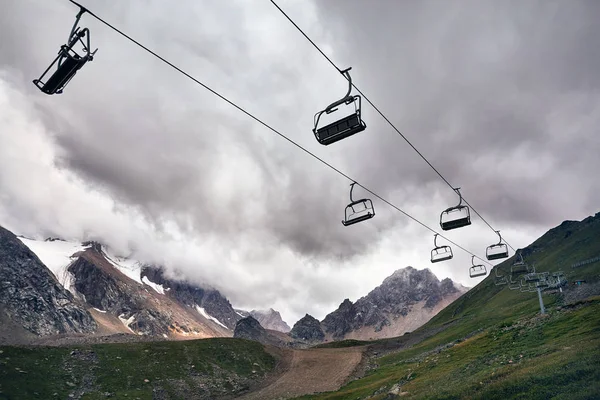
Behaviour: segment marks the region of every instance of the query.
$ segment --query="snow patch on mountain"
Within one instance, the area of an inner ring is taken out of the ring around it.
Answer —
[[[122,273],[131,279],[141,284],[146,283],[142,281],[141,276],[142,265],[139,261],[123,257],[121,257],[111,254],[111,251],[105,246],[103,246],[103,251],[106,259],[112,264]]]
[[[18,237],[22,243],[26,245],[50,270],[62,286],[77,297],[79,296],[73,286],[74,277],[67,269],[70,263],[74,260],[73,255],[88,248],[90,246],[85,246],[78,242],[72,242],[60,240],[48,240],[46,241],[31,239],[23,237]]]
[[[145,275],[141,280],[145,285],[149,286],[153,289],[158,293],[164,295],[165,293],[165,291],[162,285],[151,282]]]
[[[222,323],[216,318],[208,314],[203,307],[196,305],[195,307],[198,312],[204,317],[220,325],[226,329],[230,329]]]
[[[121,321],[125,327],[126,327],[133,333],[135,333],[130,327],[129,325],[134,322],[135,318],[133,315],[130,318],[126,319],[124,318],[124,314],[122,314],[118,316],[119,320],[121,320]]]

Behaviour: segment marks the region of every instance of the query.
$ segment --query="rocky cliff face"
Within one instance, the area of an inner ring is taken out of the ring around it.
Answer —
[[[346,338],[361,339],[367,339],[397,336],[417,328],[426,322],[447,305],[468,290],[460,285],[456,285],[449,279],[445,279],[440,282],[429,269],[417,270],[411,267],[407,267],[396,271],[379,286],[371,291],[367,296],[361,298],[354,303],[347,299],[342,302],[337,310],[327,315],[321,324],[325,333],[332,339],[337,340]]]
[[[306,315],[295,324],[289,333],[289,336],[297,340],[308,342],[319,342],[324,341],[325,335],[322,329],[319,321],[307,313]]]
[[[92,333],[97,329],[97,325],[89,312],[75,299],[73,295],[62,287],[51,272],[30,249],[26,246],[12,233],[0,226],[0,307],[4,314],[3,318],[8,319],[17,326],[21,326],[27,331],[40,336],[68,333]]]
[[[193,306],[197,305],[205,310],[210,315],[217,319],[228,328],[232,330],[235,328],[237,321],[242,318],[233,308],[229,301],[217,290],[214,289],[204,288],[185,282],[171,280],[165,277],[163,268],[157,266],[147,265],[142,268],[141,275],[142,278],[146,277],[151,282],[161,285],[164,289],[168,291],[168,296],[188,306]]]
[[[140,281],[136,281],[119,270],[104,251],[101,245],[89,242],[87,247],[66,270],[73,275],[72,285],[77,294],[81,295],[89,305],[93,307],[106,318],[110,316],[118,318],[120,327],[138,335],[159,336],[193,336],[200,337],[231,336],[232,332],[218,322],[211,319],[211,315],[199,308],[193,296],[184,290],[176,292],[158,285],[148,286],[143,282],[154,283],[150,281],[144,281],[153,270],[146,267],[145,271],[140,267],[138,274]],[[153,277],[160,277],[160,269]],[[160,282],[169,283],[165,280]]]

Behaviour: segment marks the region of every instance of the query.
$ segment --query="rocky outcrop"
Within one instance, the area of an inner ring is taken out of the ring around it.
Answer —
[[[322,329],[319,321],[307,313],[306,315],[295,324],[288,335],[294,339],[309,342],[319,342],[324,341],[325,335]]]
[[[251,316],[249,316],[239,320],[236,324],[234,332],[234,338],[240,338],[258,341],[266,335],[266,331],[256,319]]]
[[[396,271],[390,276],[384,280],[382,284],[354,303],[347,299],[342,302],[337,310],[327,315],[321,323],[324,331],[330,339],[339,340],[346,338],[359,339],[370,339],[397,336],[417,328],[429,320],[438,312],[465,292],[467,288],[457,285],[451,280],[447,278],[440,282],[437,278],[429,269],[417,270],[411,267],[407,267]]]
[[[255,318],[264,328],[274,330],[285,333],[289,332],[291,329],[288,325],[282,318],[279,312],[271,308],[267,310],[252,310],[249,314]]]
[[[92,333],[97,329],[97,325],[89,312],[75,299],[73,295],[62,287],[51,272],[30,249],[26,246],[12,233],[0,226],[0,305],[4,316],[18,326],[22,326],[25,330],[39,336],[70,333]]]
[[[185,281],[179,281],[168,279],[165,275],[164,269],[158,266],[151,265],[147,265],[142,268],[141,277],[146,277],[149,281],[163,286],[168,292],[168,296],[187,306],[193,306],[197,305],[203,308],[207,313],[220,321],[223,325],[232,330],[235,328],[236,324],[242,317],[236,313],[231,304],[218,290],[207,288],[203,288]]]
[[[73,287],[85,300],[90,306],[117,317],[122,320],[124,325],[134,333],[152,336],[159,335],[169,332],[167,328],[171,322],[169,318],[151,309],[147,293],[138,289],[136,283],[117,271],[104,257],[100,245],[89,247],[68,267],[68,271],[73,275]]]
[[[175,298],[159,293],[152,288],[122,273],[110,260],[100,243],[83,243],[88,247],[77,256],[76,260],[71,263],[67,270],[73,276],[72,283],[73,288],[90,306],[95,308],[94,315],[106,325],[112,325],[112,330],[116,326],[119,332],[128,332],[140,335],[164,337],[169,336],[175,337],[186,336],[200,337],[231,336],[231,332],[217,322],[210,319],[210,314],[203,315],[195,304],[182,304]],[[109,319],[113,317],[113,322],[104,320]]]
[[[259,343],[282,347],[286,346],[290,339],[286,340],[285,335],[280,335],[273,331],[265,329],[256,319],[251,316],[249,316],[239,320],[236,324],[234,332],[234,338],[241,338],[261,342]],[[283,341],[280,336],[284,337]]]

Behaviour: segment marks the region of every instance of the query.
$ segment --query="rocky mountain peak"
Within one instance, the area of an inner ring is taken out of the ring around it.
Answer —
[[[71,293],[63,288],[52,273],[29,248],[18,239],[12,232],[0,227],[0,307],[12,322],[30,332],[40,336],[68,333],[92,333],[97,329],[97,325],[91,315],[74,297]]]
[[[287,333],[291,330],[287,323],[283,320],[279,312],[273,309],[272,307],[267,310],[252,310],[249,314],[251,315],[259,321],[261,325],[267,329],[275,330],[281,332]]]
[[[236,313],[231,304],[218,290],[209,288],[204,288],[186,281],[178,281],[166,277],[164,267],[153,265],[144,265],[141,271],[141,277],[147,279],[151,282],[160,285],[169,292],[169,295],[185,305],[192,307],[198,306],[205,310],[206,313],[215,318],[229,329],[233,330],[238,322],[242,317]]]
[[[413,330],[427,321],[442,308],[466,291],[447,278],[441,281],[427,268],[420,270],[410,267],[396,270],[366,296],[359,299],[353,304],[348,298],[342,302],[337,310],[327,315],[322,322],[323,330],[334,339],[348,338],[367,339],[374,337],[387,337],[402,334],[406,331]]]
[[[283,334],[270,330],[265,329],[260,323],[260,322],[251,316],[248,316],[237,321],[234,331],[234,338],[239,338],[257,341],[261,343],[271,345],[284,347],[290,338]],[[280,337],[276,335],[282,335]]]
[[[246,339],[259,341],[265,335],[266,331],[256,319],[251,316],[248,316],[237,321],[234,331],[234,338],[242,338]]]
[[[293,338],[298,340],[302,340],[308,342],[319,342],[324,339],[325,335],[322,329],[319,321],[310,315],[307,314],[297,322],[294,325],[289,334]]]

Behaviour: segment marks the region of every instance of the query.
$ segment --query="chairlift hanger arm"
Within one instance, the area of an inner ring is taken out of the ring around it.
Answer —
[[[350,67],[345,70],[340,71],[344,77],[348,80],[348,89],[346,95],[341,99],[337,101],[330,104],[324,111],[328,114],[335,111],[334,108],[342,104],[349,104],[353,101],[354,97],[350,95],[352,88],[352,79],[349,72],[352,67]]]

